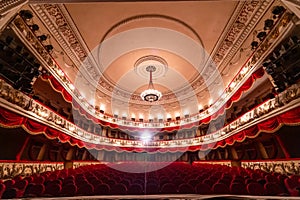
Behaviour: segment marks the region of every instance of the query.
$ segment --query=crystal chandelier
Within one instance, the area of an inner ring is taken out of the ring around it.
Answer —
[[[154,72],[156,71],[156,67],[154,66],[148,66],[146,69],[146,71],[150,73],[150,80],[149,82],[148,89],[142,92],[140,96],[144,101],[153,102],[157,101],[162,97],[162,93],[160,91],[156,90],[155,89],[152,80],[152,72]]]

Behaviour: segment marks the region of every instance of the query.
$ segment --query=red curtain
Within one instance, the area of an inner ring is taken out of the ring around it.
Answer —
[[[152,147],[147,148],[129,147],[124,147],[110,146],[100,145],[84,142],[76,138],[70,136],[64,133],[59,130],[54,129],[36,121],[22,116],[12,112],[4,108],[0,107],[0,126],[8,128],[23,127],[28,133],[33,134],[44,134],[47,138],[52,139],[59,139],[63,143],[67,142],[74,146],[75,144],[79,147],[85,147],[89,149],[104,149],[108,151],[116,151],[120,152],[125,151],[146,152],[151,153],[162,152],[160,153],[169,152],[180,152],[213,149],[220,147],[223,147],[227,145],[232,145],[236,142],[241,142],[248,138],[253,138],[258,136],[261,132],[265,132],[272,133],[276,131],[283,125],[300,125],[300,107],[298,107],[264,121],[252,126],[229,137],[221,141],[214,143],[184,147],[176,148],[178,147],[168,147],[164,148]]]

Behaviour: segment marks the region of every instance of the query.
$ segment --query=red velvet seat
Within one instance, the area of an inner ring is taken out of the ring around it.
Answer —
[[[284,193],[283,187],[282,189],[279,185],[280,184],[278,184],[274,182],[267,182],[264,186],[265,191],[267,195],[272,195],[270,196],[279,195],[285,194]]]
[[[39,184],[43,184],[45,181],[45,177],[43,176],[37,176],[39,177],[35,177],[33,181],[34,183]]]
[[[189,184],[193,186],[196,186],[197,184],[201,182],[202,181],[200,181],[196,179],[192,179],[188,181],[188,185]]]
[[[26,188],[24,194],[25,197],[39,197],[43,195],[45,191],[45,186],[42,184],[38,184],[30,183]]]
[[[207,195],[212,194],[211,187],[210,185],[204,183],[201,183],[197,184],[195,188],[195,192],[198,194]]]
[[[162,185],[160,192],[163,194],[176,194],[177,192],[177,186],[175,184],[169,183],[165,183],[167,184]]]
[[[209,179],[205,179],[202,183],[209,185],[211,188],[215,183],[215,182]]]
[[[230,192],[231,194],[240,195],[247,195],[248,193],[246,187],[243,183],[232,183],[230,186]]]
[[[118,183],[119,184],[115,184],[112,188],[111,186],[111,193],[117,195],[123,195],[127,194],[127,188],[124,184]]]
[[[297,180],[289,178],[285,178],[284,180],[284,184],[286,188],[290,194],[290,195],[295,196],[299,196],[299,191],[298,189],[300,188],[299,186],[299,182]]]
[[[10,188],[12,188],[15,183],[15,180],[6,180],[4,183],[7,189]]]
[[[217,183],[212,186],[212,190],[214,194],[230,194],[230,190],[229,190],[228,186],[223,183]]]
[[[5,184],[1,183],[0,184],[0,199],[3,193],[6,189],[6,188]]]
[[[97,195],[107,195],[111,194],[111,189],[109,185],[107,184],[100,184],[96,186],[95,186],[94,190],[94,194]]]
[[[76,195],[78,190],[77,186],[74,184],[68,184],[63,186],[62,187],[62,188],[60,192],[60,196],[69,197],[71,197]]]
[[[138,184],[133,184],[128,187],[128,192],[126,193],[133,195],[139,195],[144,193],[143,188],[144,187]]]
[[[247,190],[250,195],[254,195],[259,196],[264,195],[264,189],[262,185],[258,183],[250,182],[252,183],[247,184],[246,189],[247,187]]]
[[[23,179],[28,181],[28,184],[32,183],[34,180],[35,179],[31,176],[28,176]]]
[[[81,196],[85,196],[92,195],[94,193],[94,189],[93,185],[92,185],[88,183],[84,183],[86,184],[78,185],[77,195]]]
[[[195,192],[194,188],[189,184],[183,183],[184,184],[179,185],[178,189],[178,193],[181,194],[194,194]]]
[[[52,183],[48,184],[45,188],[45,190],[44,195],[47,196],[55,196],[59,195],[61,190],[61,186],[58,184],[50,184]]]
[[[159,194],[159,189],[158,184],[152,184],[150,183],[146,185],[145,192],[147,194]]]
[[[278,180],[276,176],[269,174],[265,176],[265,179],[267,183],[278,183]]]
[[[18,197],[18,192],[16,188],[7,188],[3,193],[1,198],[4,199],[9,199],[18,198],[19,196]]]
[[[26,186],[27,188],[28,182],[29,181],[22,179],[24,180],[17,181],[14,185],[14,187],[18,189],[19,190],[23,190],[21,191],[25,190]]]

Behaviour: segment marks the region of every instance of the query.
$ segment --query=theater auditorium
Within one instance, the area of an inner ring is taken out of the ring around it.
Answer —
[[[300,4],[299,0],[122,0],[0,0],[0,198],[5,199],[216,199],[300,199]]]

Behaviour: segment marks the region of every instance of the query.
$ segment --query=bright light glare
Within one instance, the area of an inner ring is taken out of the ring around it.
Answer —
[[[141,140],[144,142],[148,142],[151,141],[152,137],[152,135],[148,132],[144,132],[141,136]]]

